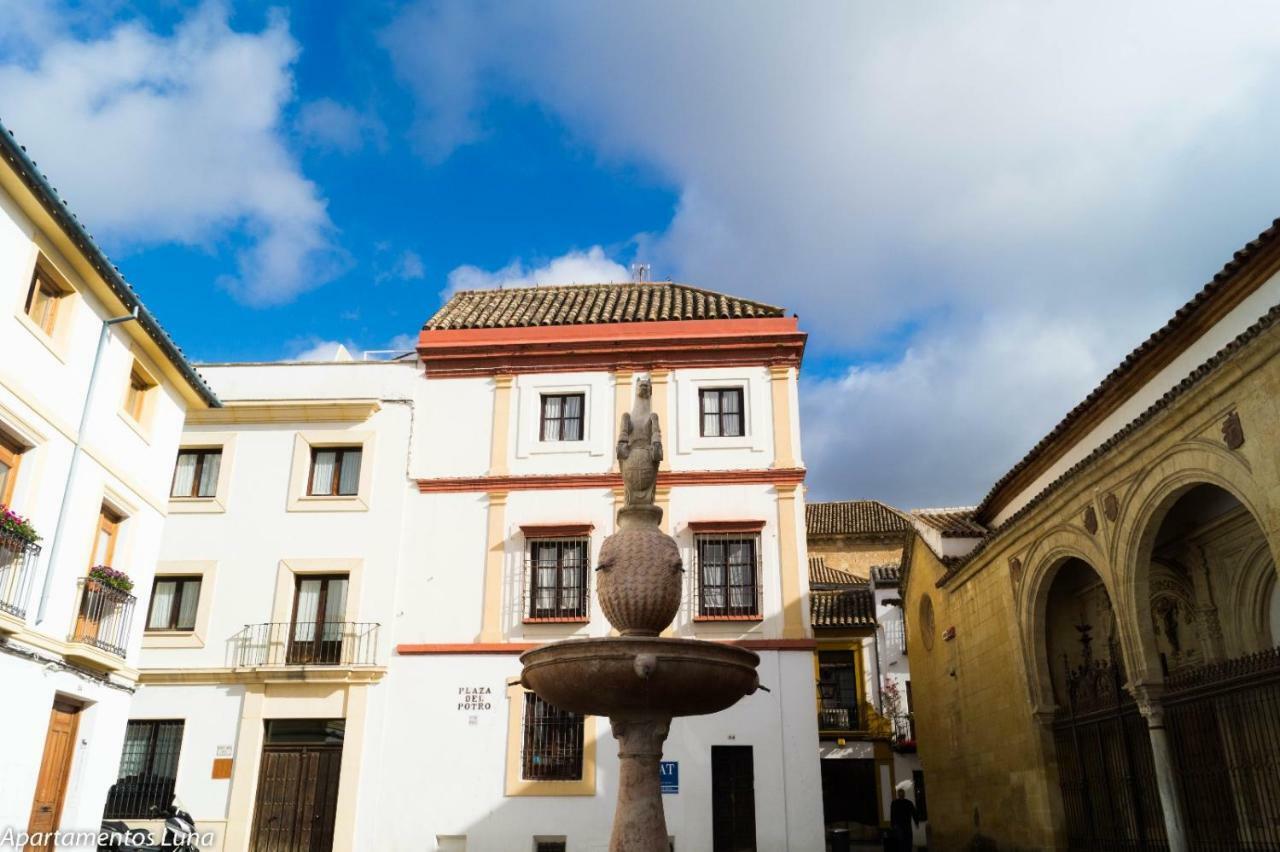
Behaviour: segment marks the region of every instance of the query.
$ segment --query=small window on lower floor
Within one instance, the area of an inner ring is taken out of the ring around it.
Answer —
[[[535,844],[534,846],[535,852],[566,852],[567,846],[567,839],[535,839]]]
[[[555,781],[580,780],[583,776],[584,742],[584,725],[582,716],[564,711],[544,701],[534,693],[525,693],[523,724],[522,777],[527,781]]]
[[[172,803],[184,725],[182,720],[133,720],[128,722],[118,773],[118,779],[109,792],[104,813],[106,819],[155,819],[153,809],[165,808]]]
[[[759,534],[698,534],[695,539],[698,562],[698,615],[704,617],[758,617],[761,612],[760,596],[761,590],[759,562]]]
[[[153,586],[146,627],[146,631],[166,631],[189,632],[194,630],[202,579],[199,575],[188,577],[157,577]]]

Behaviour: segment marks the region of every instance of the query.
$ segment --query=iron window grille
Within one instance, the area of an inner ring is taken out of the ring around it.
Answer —
[[[885,632],[886,644],[889,650],[899,654],[906,654],[905,628],[904,621],[900,613],[890,615],[883,621]]]
[[[743,411],[743,388],[728,388],[704,389],[699,391],[700,425],[700,434],[704,437],[742,437],[745,433]]]
[[[150,631],[166,631],[189,632],[194,630],[202,579],[200,576],[182,577],[169,577],[161,576],[154,579],[145,630]]]
[[[541,399],[540,430],[540,442],[578,441],[583,440],[585,394],[542,394]]]
[[[312,449],[307,494],[313,496],[354,496],[358,494],[362,459],[362,446],[348,446],[346,447],[325,447]]]
[[[580,621],[589,619],[589,536],[580,536],[571,538],[549,539],[534,538],[529,541],[526,556],[524,621]]]
[[[525,780],[548,781],[581,780],[583,773],[584,735],[584,717],[561,710],[544,701],[534,693],[526,692],[523,721],[522,776]]]
[[[819,730],[854,731],[863,729],[857,684],[858,676],[856,661],[853,652],[845,650],[835,651],[818,651]]]
[[[184,727],[184,721],[128,721],[118,773],[118,780],[109,791],[103,818],[116,819],[152,819],[157,815],[152,811],[167,807],[173,800],[177,767]]]
[[[206,449],[204,450],[181,450],[178,455],[171,485],[171,497],[182,498],[210,498],[215,497],[220,468],[222,453],[222,449]]]
[[[698,567],[698,616],[709,618],[724,617],[759,618],[762,612],[758,534],[697,534],[695,538]]]

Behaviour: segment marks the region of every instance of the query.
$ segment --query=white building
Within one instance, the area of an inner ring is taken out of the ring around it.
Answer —
[[[147,601],[159,548],[174,460],[185,414],[218,405],[214,396],[10,136],[0,127],[0,368],[0,502],[30,522],[20,529],[15,519],[0,522],[0,682],[9,697],[4,706],[5,755],[0,762],[0,830],[97,829],[120,756],[131,697],[135,689],[144,611],[135,601]]]
[[[805,337],[779,309],[672,284],[639,283],[460,293],[423,329],[417,362],[220,366],[206,368],[226,407],[194,418],[186,431],[159,573],[170,581],[159,611],[172,614],[147,636],[134,730],[182,730],[175,787],[202,827],[216,827],[224,850],[254,849],[266,839],[315,849],[588,850],[607,846],[618,761],[607,719],[575,719],[538,703],[518,685],[519,653],[542,642],[610,632],[594,601],[593,564],[622,498],[613,451],[617,425],[640,375],[649,375],[667,449],[658,491],[666,525],[685,554],[688,594],[670,634],[741,643],[760,653],[763,690],[715,716],[676,721],[665,748],[679,785],[664,799],[676,849],[711,849],[716,832],[775,851],[823,848],[813,691],[813,643],[808,611],[796,378]],[[177,583],[199,578],[198,605],[183,615]],[[216,482],[198,486],[211,450],[219,451]],[[378,628],[366,654],[360,643],[372,624]]]

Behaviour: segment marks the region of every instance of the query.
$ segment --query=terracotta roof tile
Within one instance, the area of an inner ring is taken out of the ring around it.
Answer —
[[[874,627],[876,623],[874,599],[869,588],[839,590],[818,590],[810,592],[811,625],[816,628]]]
[[[811,586],[817,585],[822,586],[830,585],[839,586],[867,586],[868,580],[843,570],[826,566],[823,556],[809,556],[809,581]]]
[[[896,510],[876,500],[858,500],[854,501],[823,502],[806,504],[806,527],[808,535],[846,535],[898,533],[907,531],[907,522]]]
[[[917,509],[911,512],[912,516],[932,528],[938,531],[945,537],[975,538],[984,536],[989,530],[974,519],[974,507],[956,508]]]
[[[875,565],[871,569],[871,578],[875,583],[894,584],[900,581],[902,574],[900,563]]]
[[[519,327],[611,323],[776,317],[785,316],[782,308],[674,282],[628,282],[462,291],[457,293],[424,325],[429,330]]]

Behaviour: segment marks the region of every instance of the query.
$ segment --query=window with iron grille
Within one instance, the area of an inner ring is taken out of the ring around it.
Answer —
[[[146,631],[190,631],[194,629],[202,580],[201,576],[181,577],[158,576],[153,585],[146,626]]]
[[[219,475],[222,453],[221,447],[216,449],[182,449],[178,455],[171,487],[171,496],[179,498],[210,498],[216,496],[216,489]]]
[[[583,435],[585,394],[545,394],[541,395],[540,440],[545,442],[578,441],[583,440]]]
[[[818,687],[820,708],[819,719],[819,730],[858,730],[862,728],[859,710],[858,669],[854,650],[824,650],[818,652]]]
[[[557,708],[544,701],[534,693],[528,691],[525,695],[523,722],[522,777],[526,780],[546,780],[551,781],[580,780],[583,775],[584,731],[583,717]]]
[[[738,437],[745,434],[743,412],[743,388],[730,388],[704,389],[699,391],[700,425],[700,434],[704,437]]]
[[[173,800],[177,767],[184,727],[184,721],[130,720],[128,724],[118,774],[118,779],[109,792],[103,818],[118,819],[150,819],[155,817],[153,810],[167,807]]]
[[[528,620],[553,619],[584,619],[588,618],[589,539],[585,536],[561,539],[537,538],[529,540],[528,549],[526,578],[527,602],[524,617]]]
[[[697,534],[695,540],[698,562],[698,615],[704,617],[759,617],[761,613],[760,596],[759,534]]]

